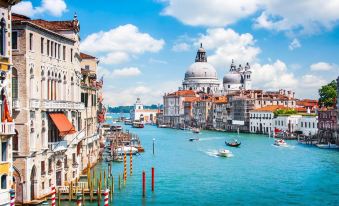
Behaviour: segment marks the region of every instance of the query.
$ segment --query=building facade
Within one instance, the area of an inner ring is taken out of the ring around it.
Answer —
[[[158,111],[157,109],[145,109],[143,104],[140,99],[141,98],[137,98],[137,100],[134,105],[134,107],[130,112],[130,116],[132,121],[139,121],[145,123],[156,123],[156,118]]]
[[[27,17],[19,15],[13,15],[13,38],[13,42],[16,42],[17,47],[13,49],[14,71],[16,75],[16,83],[22,86],[17,90],[16,101],[13,108],[13,114],[16,121],[16,135],[14,157],[14,171],[17,194],[17,202],[28,203],[34,200],[43,198],[49,194],[51,185],[61,186],[78,177],[81,172],[80,166],[82,153],[82,141],[85,137],[85,132],[82,123],[82,115],[85,105],[81,102],[80,91],[81,73],[79,45],[80,41],[79,30],[79,23],[76,16],[71,21],[57,21],[33,20]]]
[[[243,68],[240,64],[237,69],[236,67],[233,60],[232,59],[232,64],[231,64],[229,72],[225,74],[224,78],[223,79],[223,85],[224,93],[228,94],[229,93],[236,91],[243,90],[251,90],[252,88],[252,81],[251,77],[252,73],[249,63],[246,64],[245,68]]]
[[[10,199],[10,190],[15,188],[15,184],[13,181],[13,141],[15,134],[15,125],[12,112],[13,98],[13,88],[13,80],[12,53],[12,47],[14,47],[12,40],[13,33],[12,32],[12,26],[11,7],[15,4],[19,2],[19,0],[6,0],[0,2],[0,93],[0,113],[1,117],[0,138],[0,154],[1,158],[0,165],[0,205],[9,205]]]
[[[256,109],[250,111],[250,132],[253,133],[268,134],[272,134],[274,130],[274,121],[275,115],[274,117],[274,112],[279,109],[285,109],[285,107],[281,105],[271,105],[273,106],[268,106]]]

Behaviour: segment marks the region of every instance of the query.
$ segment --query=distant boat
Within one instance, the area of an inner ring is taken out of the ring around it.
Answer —
[[[279,146],[286,146],[284,147],[288,146],[286,142],[282,139],[277,139],[279,140],[275,140],[274,145]]]
[[[238,140],[232,140],[234,141],[230,142],[225,141],[225,143],[227,146],[234,147],[239,147],[241,144],[241,142],[236,141]]]
[[[132,127],[135,128],[144,128],[144,124],[141,122],[133,122]]]
[[[132,152],[133,155],[137,153],[138,153],[138,149],[134,147],[128,146],[122,146],[124,147],[119,147],[114,151],[118,154],[121,155],[125,154],[123,153],[130,154]]]
[[[117,132],[122,131],[122,126],[118,125],[111,125],[110,130],[114,132]]]
[[[190,138],[189,141],[199,141],[199,138]]]
[[[158,127],[161,128],[168,128],[168,126],[164,124],[159,124]]]
[[[126,125],[132,125],[133,124],[131,120],[127,119],[124,121],[125,126]]]
[[[192,128],[192,132],[195,133],[200,133],[200,129],[198,128]]]
[[[319,148],[326,149],[339,149],[339,146],[335,144],[327,143],[329,144],[317,144],[315,145]]]

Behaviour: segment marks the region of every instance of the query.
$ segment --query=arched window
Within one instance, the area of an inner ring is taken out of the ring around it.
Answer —
[[[1,176],[1,189],[7,189],[7,175],[5,174]]]
[[[13,67],[12,72],[12,98],[14,99],[18,99],[18,78],[17,69]]]
[[[18,149],[18,143],[19,145],[18,140],[18,132],[15,128],[15,134],[12,139],[12,146],[13,144],[12,149],[14,151],[18,151],[19,147]]]

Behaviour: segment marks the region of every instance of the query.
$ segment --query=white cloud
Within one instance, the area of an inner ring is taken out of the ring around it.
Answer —
[[[130,24],[126,24],[110,30],[108,31],[102,31],[95,33],[91,34],[84,39],[81,43],[81,49],[86,52],[102,55],[100,59],[103,59],[103,63],[112,64],[116,62],[124,62],[128,60],[131,55],[135,55],[142,54],[146,52],[156,52],[160,51],[163,47],[166,42],[162,39],[157,39],[153,38],[150,34],[140,32],[138,28],[134,25]]]
[[[326,84],[327,81],[321,77],[310,74],[306,74],[301,77],[300,86],[302,88],[309,88],[318,90],[321,86]]]
[[[254,46],[255,41],[252,35],[248,33],[240,34],[231,29],[217,28],[212,29],[207,29],[206,34],[202,34],[197,41],[196,45],[203,43],[203,47],[208,50],[214,50],[214,53],[208,55],[208,61],[212,64],[217,68],[222,69],[229,66],[233,58],[236,62],[243,63],[249,62],[251,63],[255,61],[257,56],[260,52],[260,48]]]
[[[237,1],[215,0],[164,0],[162,1],[166,6],[161,14],[172,16],[185,24],[196,26],[219,27],[227,26],[238,21],[249,17],[255,19],[255,27],[278,31],[283,31],[302,34],[319,32],[322,29],[332,29],[339,21],[339,0],[328,0],[325,2],[322,0],[292,1],[280,0],[247,0]]]
[[[173,51],[178,52],[186,51],[190,50],[191,46],[187,43],[183,42],[179,43],[175,43],[172,48]]]
[[[33,5],[31,1],[23,1],[14,6],[13,5],[12,11],[15,13],[26,15],[32,17],[38,15],[47,14],[58,17],[62,16],[63,13],[67,11],[67,6],[64,0],[42,0],[41,5],[36,7],[33,7]]]
[[[294,38],[290,44],[289,47],[290,50],[294,50],[294,49],[302,47],[301,46],[301,44],[297,38]]]
[[[168,62],[167,61],[158,59],[150,58],[149,61],[149,63],[160,64],[167,64]]]
[[[311,71],[329,71],[336,68],[337,66],[333,64],[330,64],[326,62],[317,62],[319,63],[315,63],[311,65],[310,66]]]
[[[108,79],[119,78],[128,77],[139,76],[141,73],[140,69],[136,67],[128,67],[120,69],[109,70],[101,67],[99,67],[98,70],[98,76],[104,76],[104,78]]]

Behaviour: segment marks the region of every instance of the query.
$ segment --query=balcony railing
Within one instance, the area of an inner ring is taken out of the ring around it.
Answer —
[[[67,150],[67,141],[63,140],[65,141],[54,142],[50,142],[48,143],[49,147],[49,149],[53,151],[54,152]]]
[[[85,107],[84,103],[80,102],[61,101],[44,100],[43,99],[41,106],[44,109],[72,109],[81,110],[85,109]]]
[[[95,141],[99,139],[99,135],[97,134],[94,135],[87,138],[87,141],[84,142],[87,144],[91,144]]]
[[[85,138],[85,130],[81,131],[79,132],[81,133],[76,133],[73,140],[71,144],[76,145],[82,140]]]
[[[0,125],[1,125],[0,130],[0,134],[3,135],[11,135],[15,134],[15,123],[13,122],[1,122]]]
[[[30,99],[30,108],[34,108],[35,109],[40,108],[40,101],[37,99]]]

